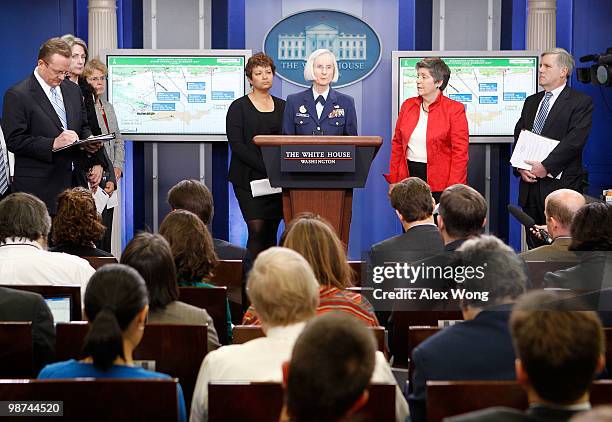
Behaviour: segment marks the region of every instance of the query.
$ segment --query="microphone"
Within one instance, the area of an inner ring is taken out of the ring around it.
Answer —
[[[601,55],[595,54],[591,54],[581,57],[580,57],[579,61],[582,63],[594,61],[598,61],[600,56]]]
[[[525,213],[517,207],[513,205],[509,204],[507,207],[508,211],[524,226],[529,229],[537,231],[541,237],[544,242],[548,244],[552,244],[553,240],[552,239],[546,230],[543,230],[536,227],[534,219]]]

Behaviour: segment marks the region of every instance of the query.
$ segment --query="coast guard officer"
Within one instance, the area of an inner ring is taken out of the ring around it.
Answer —
[[[338,66],[334,54],[326,49],[318,49],[311,54],[304,68],[304,79],[313,83],[311,88],[296,94],[288,95],[283,116],[283,134],[289,135],[352,136],[357,136],[357,120],[353,98],[332,89],[329,84],[338,80]]]

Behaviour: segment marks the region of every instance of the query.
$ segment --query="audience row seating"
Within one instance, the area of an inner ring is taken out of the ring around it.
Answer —
[[[444,418],[495,406],[503,406],[523,410],[527,409],[528,405],[526,393],[515,381],[427,381],[427,408],[428,422],[441,422]],[[590,400],[592,406],[608,404],[612,404],[612,380],[595,381],[591,389]]]
[[[261,382],[239,383],[211,382],[208,387],[209,401],[209,422],[229,422],[250,420],[255,421],[278,421],[281,412],[283,400],[283,391],[281,383],[265,383]],[[373,384],[369,388],[369,400],[362,410],[354,416],[355,420],[390,422],[395,421],[395,385]]]
[[[118,263],[117,259],[113,256],[109,257],[87,256],[80,257],[88,261],[93,268],[97,270],[99,268],[105,265],[110,264]]]
[[[187,407],[189,408],[200,366],[208,351],[207,326],[167,324],[147,324],[142,340],[139,345],[134,351],[133,358],[137,360],[154,362],[154,367],[147,368],[178,378],[183,390]],[[56,352],[58,360],[77,359],[83,358],[82,350],[88,329],[88,322],[74,322],[70,323],[61,323],[56,325]]]
[[[179,300],[194,306],[205,309],[212,318],[221,345],[227,345],[229,342],[228,336],[227,313],[227,287],[223,286],[206,288],[198,287],[179,287]]]
[[[78,421],[86,420],[91,421],[136,421],[141,420],[178,421],[178,400],[176,390],[177,379],[151,379],[141,380],[111,379],[47,380],[13,379],[0,381],[0,396],[3,401],[19,402],[30,401],[42,401],[46,403],[53,401],[63,401],[63,420]],[[16,420],[31,420],[21,417]]]
[[[537,289],[544,288],[544,277],[547,272],[553,272],[571,267],[576,265],[576,262],[566,262],[544,261],[525,261],[527,267],[530,283],[530,287],[533,289]]]
[[[261,327],[259,326],[238,325],[233,327],[233,344],[241,344],[257,338],[264,337],[265,335]],[[376,327],[369,327],[375,338],[377,343],[377,349],[384,353],[386,352],[385,343],[385,328],[381,326]]]

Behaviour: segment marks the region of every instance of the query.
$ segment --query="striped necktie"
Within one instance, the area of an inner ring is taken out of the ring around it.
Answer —
[[[56,87],[52,87],[50,91],[51,93],[51,101],[52,105],[56,112],[61,122],[63,129],[66,130],[67,128],[67,122],[66,113],[62,99],[60,98]]]
[[[6,156],[1,143],[0,144],[0,195],[3,195],[8,189],[9,184],[7,166],[8,168],[8,164],[5,160],[5,156]]]
[[[552,97],[552,92],[546,92],[535,120],[533,127],[532,132],[537,134],[541,134],[543,128],[546,120],[549,108],[550,100]]]

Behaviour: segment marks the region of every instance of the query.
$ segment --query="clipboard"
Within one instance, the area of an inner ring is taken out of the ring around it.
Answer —
[[[52,152],[55,152],[67,149],[76,146],[80,146],[92,143],[99,142],[109,142],[112,140],[116,139],[116,135],[113,131],[113,133],[101,135],[93,136],[89,138],[76,141],[68,145],[58,148],[52,150]]]

